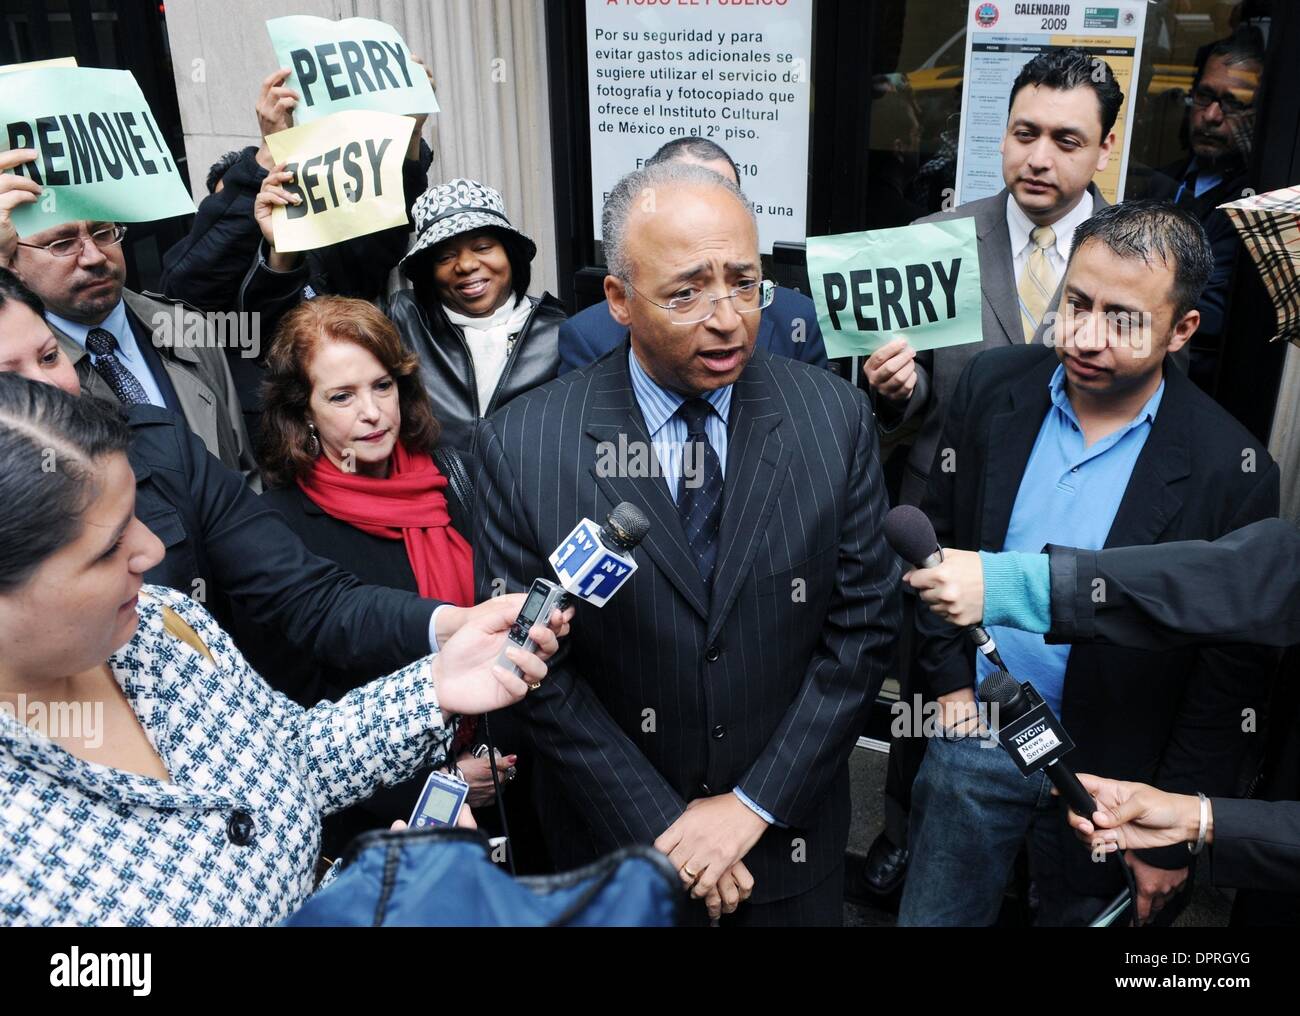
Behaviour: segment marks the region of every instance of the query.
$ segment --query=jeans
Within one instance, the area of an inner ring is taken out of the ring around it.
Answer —
[[[932,737],[913,788],[909,840],[912,854],[899,911],[899,926],[987,926],[995,923],[1018,850],[1028,836],[1030,871],[1039,895],[1038,925],[1084,925],[1102,910],[1109,898],[1083,895],[1067,886],[1063,869],[1065,849],[1087,850],[1067,827],[1060,806],[1051,796],[1051,782],[1040,772],[1025,779],[1005,751],[990,736],[950,737]]]

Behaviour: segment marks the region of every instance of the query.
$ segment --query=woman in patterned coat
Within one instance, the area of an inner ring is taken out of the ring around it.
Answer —
[[[482,713],[510,705],[542,677],[566,625],[532,629],[537,655],[510,651],[526,680],[493,665],[512,615],[462,627],[440,652],[348,693],[342,700],[304,709],[267,686],[201,605],[172,590],[143,584],[142,577],[164,554],[161,542],[134,517],[135,482],[125,453],[130,431],[111,408],[14,375],[0,375],[0,869],[0,924],[260,925],[278,922],[296,910],[314,887],[322,815],[344,808],[445,755],[458,714]]]

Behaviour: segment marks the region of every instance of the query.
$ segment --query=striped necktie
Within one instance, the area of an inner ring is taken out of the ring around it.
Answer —
[[[109,385],[117,399],[124,405],[149,404],[150,400],[139,380],[127,368],[116,355],[117,341],[112,333],[102,328],[92,328],[86,336],[86,348],[94,357],[92,367]]]
[[[698,464],[702,467],[694,477],[684,468],[679,483],[677,504],[685,535],[706,588],[710,587],[718,550],[717,544],[722,505],[723,484],[721,462],[706,434],[705,422],[714,410],[710,403],[700,398],[686,400],[677,411],[687,425],[688,437],[683,449],[685,461]]]
[[[1057,276],[1047,252],[1055,244],[1056,238],[1054,231],[1050,226],[1037,226],[1031,230],[1030,239],[1033,244],[1018,284],[1019,302],[1024,339],[1027,344],[1032,341],[1058,285]]]

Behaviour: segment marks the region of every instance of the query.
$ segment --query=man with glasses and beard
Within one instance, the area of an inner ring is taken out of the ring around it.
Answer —
[[[1225,329],[1228,292],[1241,243],[1227,216],[1217,206],[1243,197],[1251,186],[1250,170],[1258,92],[1264,65],[1264,45],[1259,29],[1244,25],[1232,35],[1209,46],[1198,63],[1199,69],[1187,99],[1187,155],[1152,174],[1146,197],[1171,201],[1195,215],[1207,232],[1214,254],[1214,271],[1197,308],[1201,315],[1201,326],[1190,345],[1190,377],[1212,394]]]

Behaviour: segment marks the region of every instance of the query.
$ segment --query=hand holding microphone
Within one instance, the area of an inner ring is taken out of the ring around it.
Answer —
[[[935,572],[946,568],[942,594],[930,590],[930,596],[921,596],[937,613],[954,623],[968,628],[968,634],[978,649],[997,669],[1006,669],[988,632],[976,623],[982,616],[983,589],[981,580],[973,620],[957,621],[956,617],[970,618],[972,597],[969,579],[964,586],[955,582],[958,566],[963,574],[970,571],[970,556],[975,558],[975,568],[979,567],[978,554],[941,550],[933,526],[927,516],[912,505],[899,505],[888,511],[884,523],[884,534],[892,549],[904,560],[912,563],[919,569]],[[954,609],[941,613],[933,604],[947,598],[952,599]],[[950,555],[959,563],[957,567],[948,567]],[[956,610],[959,601],[966,606]]]
[[[981,623],[984,607],[984,581],[982,560],[977,552],[942,549],[942,561],[932,567],[912,569],[903,575],[903,579],[930,608],[933,613],[961,628]]]
[[[560,582],[542,578],[535,579],[509,631],[498,661],[504,669],[518,675],[512,654],[518,649],[530,652],[534,647],[529,630],[540,618],[551,615],[555,609],[566,610],[574,597],[601,608],[630,578],[638,567],[631,553],[649,531],[649,522],[641,510],[629,502],[621,502],[608,515],[604,527],[584,517],[548,558]],[[529,687],[536,690],[541,683],[529,682]]]

